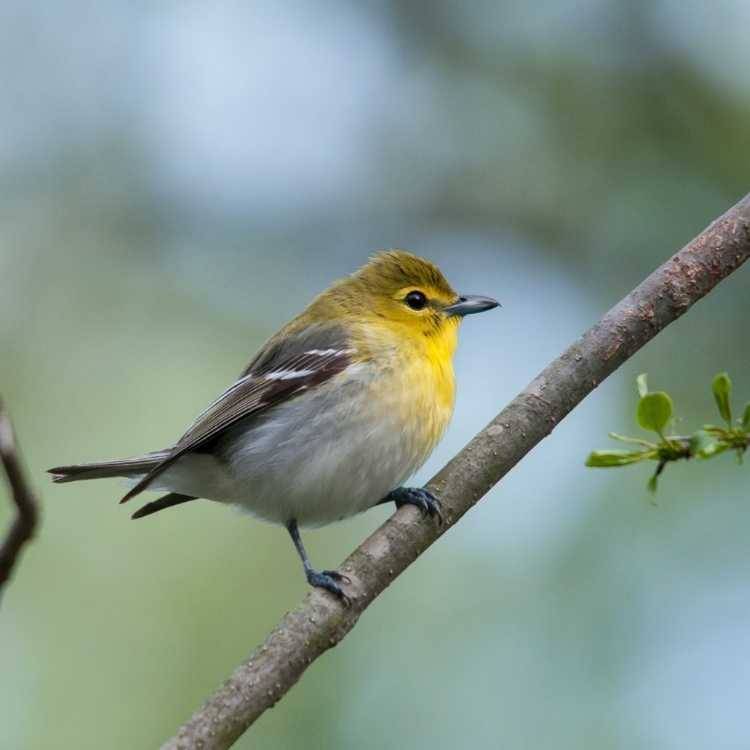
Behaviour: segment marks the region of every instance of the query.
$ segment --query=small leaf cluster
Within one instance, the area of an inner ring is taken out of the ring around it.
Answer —
[[[712,391],[719,414],[725,424],[721,426],[708,424],[689,435],[674,435],[665,433],[673,418],[674,407],[672,398],[665,391],[649,391],[646,374],[639,375],[636,381],[639,397],[636,412],[636,421],[641,428],[656,435],[655,439],[650,440],[610,433],[610,438],[639,447],[629,450],[604,450],[591,452],[585,464],[590,467],[608,468],[624,466],[650,460],[657,462],[657,468],[648,483],[649,490],[655,493],[659,477],[668,463],[680,460],[699,459],[709,459],[729,450],[734,451],[740,464],[750,442],[750,403],[745,405],[741,418],[734,420],[731,405],[732,382],[727,373],[719,373],[713,378]]]

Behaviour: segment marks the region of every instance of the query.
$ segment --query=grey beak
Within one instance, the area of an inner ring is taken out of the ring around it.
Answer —
[[[488,297],[476,295],[462,295],[458,301],[444,308],[444,312],[449,315],[463,316],[471,314],[480,313],[497,307],[501,304],[493,299]]]

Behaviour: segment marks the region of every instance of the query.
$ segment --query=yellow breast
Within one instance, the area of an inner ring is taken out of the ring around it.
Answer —
[[[385,334],[376,347],[371,337],[368,346],[378,360],[381,375],[373,385],[373,400],[384,408],[404,438],[405,447],[411,455],[415,466],[422,465],[444,433],[452,416],[455,400],[455,379],[452,361],[457,339],[457,325],[450,325],[434,335],[406,338],[401,336],[390,340]]]
[[[405,428],[413,434],[424,450],[424,460],[432,451],[443,435],[452,417],[455,400],[455,380],[451,359],[445,360],[431,360],[427,366],[413,365],[404,369],[401,380],[401,385],[404,394],[408,394],[409,405],[406,407]]]

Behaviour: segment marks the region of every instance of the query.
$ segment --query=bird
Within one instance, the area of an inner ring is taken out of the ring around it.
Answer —
[[[383,503],[417,506],[425,516],[442,523],[439,498],[425,488],[402,486],[430,456],[451,419],[455,400],[454,355],[460,323],[465,316],[493,309],[500,304],[490,297],[457,294],[435,264],[402,249],[377,252],[358,271],[333,283],[264,344],[237,379],[197,417],[182,436],[169,448],[123,459],[50,468],[54,483],[124,476],[132,485],[120,502],[126,502],[148,489],[168,493],[144,505],[131,516],[136,519],[200,498],[238,507],[259,519],[286,527],[302,563],[308,584],[325,589],[347,605],[346,576],[337,571],[314,569],[303,544],[299,529],[322,526],[358,514]]]

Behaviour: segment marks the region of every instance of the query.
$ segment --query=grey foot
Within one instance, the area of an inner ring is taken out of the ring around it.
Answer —
[[[407,505],[413,505],[420,509],[423,514],[437,519],[438,523],[442,526],[443,520],[440,503],[437,497],[427,490],[423,488],[400,487],[394,490],[387,495],[383,502],[393,501],[397,508]]]
[[[326,570],[322,571],[317,571],[309,568],[306,572],[306,577],[308,582],[311,586],[325,589],[340,599],[345,606],[349,606],[351,602],[350,598],[344,592],[339,583],[351,583],[350,579],[337,571]]]

